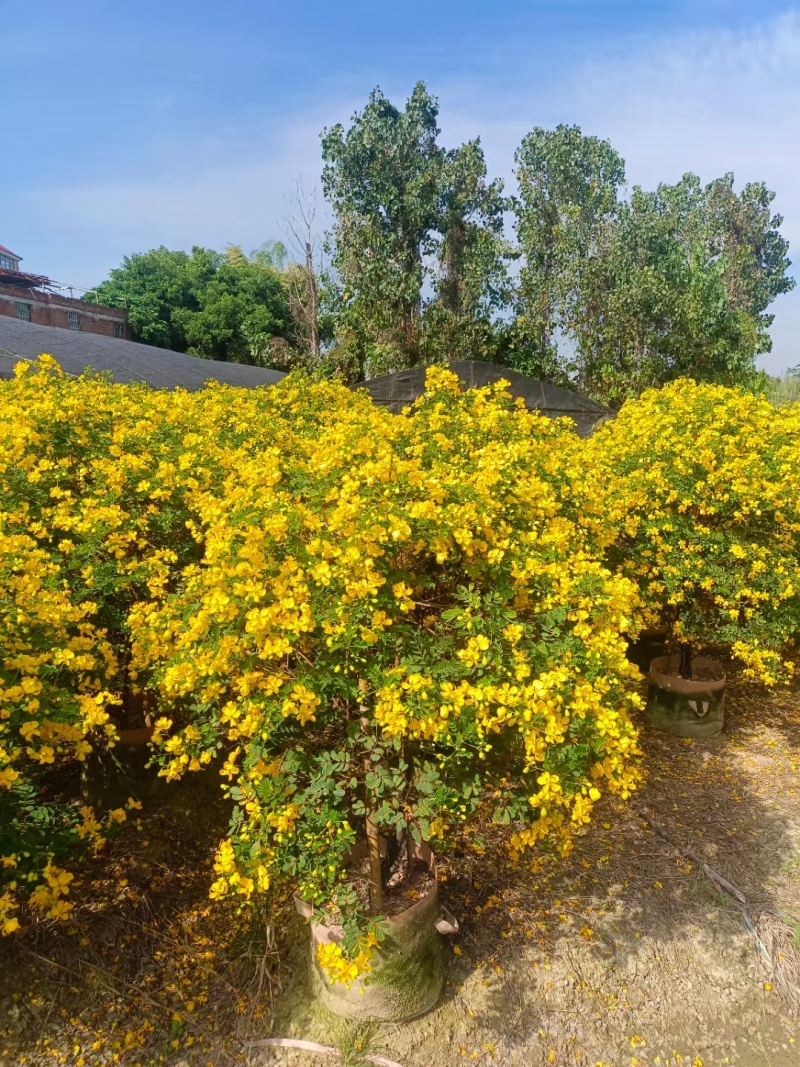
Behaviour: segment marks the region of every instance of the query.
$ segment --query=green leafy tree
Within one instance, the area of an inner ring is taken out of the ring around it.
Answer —
[[[702,380],[742,379],[752,366],[755,331],[750,320],[731,307],[726,297],[724,261],[708,256],[701,192],[695,183],[686,180],[678,185],[647,192],[635,186],[629,201],[619,204],[613,221],[606,226],[595,254],[584,269],[581,286],[567,312],[567,326],[575,344],[575,358],[570,368],[583,390],[617,403],[650,387],[686,374]]]
[[[496,315],[511,298],[506,264],[512,250],[503,233],[503,214],[507,204],[501,180],[488,183],[484,156],[478,140],[473,140],[447,153],[443,173],[439,244],[433,283],[435,298],[428,303],[423,320],[423,347],[425,362],[438,362],[449,359],[469,358],[494,360],[498,352],[498,330]]]
[[[569,330],[574,318],[591,309],[581,307],[576,295],[587,290],[583,276],[599,244],[603,230],[614,216],[618,205],[618,191],[624,180],[624,162],[607,141],[583,135],[578,127],[560,125],[552,131],[537,127],[525,137],[515,156],[518,194],[514,201],[517,235],[523,258],[518,287],[517,314],[511,348],[511,363],[522,371],[553,380],[564,379],[566,369],[558,346],[559,333]]]
[[[440,214],[440,190],[445,153],[438,145],[437,104],[419,83],[401,112],[376,88],[362,113],[355,115],[348,131],[338,124],[322,134],[324,192],[335,213],[332,263],[342,283],[341,343],[353,352],[354,371],[359,374],[366,369],[387,369],[397,360],[401,366],[420,363],[419,329],[425,273],[424,259],[435,251],[434,234]]]
[[[791,262],[787,259],[788,241],[779,233],[784,217],[772,214],[771,206],[776,195],[761,182],[747,184],[738,196],[733,192],[734,175],[729,173],[707,186],[705,193],[708,206],[709,252],[712,257],[720,257],[724,260],[726,293],[731,305],[747,312],[755,319],[759,355],[771,351],[772,343],[768,331],[775,317],[766,311],[778,295],[791,291],[797,282],[786,275]]]
[[[438,103],[419,82],[401,111],[376,88],[363,111],[355,115],[347,131],[339,124],[323,132],[323,189],[336,217],[329,245],[342,299],[337,324],[339,362],[354,378],[472,352],[477,334],[479,349],[491,308],[498,303],[503,281],[502,213],[504,208],[500,182],[486,184],[486,170],[479,142],[475,141],[449,152],[438,144]]]
[[[181,324],[173,321],[173,311],[180,308],[197,308],[196,291],[206,285],[215,271],[214,254],[205,249],[193,248],[191,256],[182,251],[173,251],[162,246],[147,252],[124,257],[120,267],[112,269],[108,278],[86,295],[100,304],[127,307],[130,326],[135,341],[185,352],[187,342]]]
[[[604,229],[600,244],[583,273],[583,284],[568,312],[568,327],[576,345],[575,376],[584,390],[616,403],[645,389],[683,376],[730,385],[752,385],[755,379],[755,357],[770,348],[768,327],[773,318],[764,311],[779,293],[787,291],[794,283],[786,275],[786,243],[776,230],[781,220],[769,218],[770,193],[748,186],[738,198],[732,191],[732,174],[703,188],[697,176],[687,174],[679,183],[648,192],[636,187],[628,200],[619,204],[614,218]]]
[[[199,295],[197,309],[177,308],[172,317],[182,324],[187,341],[187,352],[205,358],[269,365],[274,362],[270,347],[262,343],[266,338],[286,341],[290,326],[286,296],[282,273],[274,261],[285,263],[285,252],[276,256],[273,248],[262,248],[247,258],[237,246],[229,249],[213,276]],[[255,336],[263,340],[258,346],[253,343]]]
[[[778,230],[783,220],[769,210],[774,196],[762,183],[749,184],[737,196],[730,173],[704,187],[692,173],[673,186],[662,184],[653,192],[635,186],[627,198],[619,196],[624,178],[624,163],[608,142],[583,135],[577,127],[560,126],[554,131],[536,129],[526,137],[516,155],[519,194],[515,201],[518,240],[524,260],[519,282],[516,319],[510,332],[509,361],[519,369],[555,380],[571,381],[588,394],[615,404],[648,388],[686,375],[705,381],[752,387],[756,386],[755,358],[772,347],[768,331],[773,317],[767,310],[774,299],[795,285],[788,275],[787,243]]]
[[[284,276],[287,258],[285,247],[278,242],[269,242],[248,256],[237,246],[230,246],[225,254],[195,246],[190,254],[163,247],[127,257],[91,295],[101,303],[127,306],[134,340],[210,359],[271,365],[279,361],[280,343],[271,347],[272,342],[282,342],[285,349],[292,335]]]

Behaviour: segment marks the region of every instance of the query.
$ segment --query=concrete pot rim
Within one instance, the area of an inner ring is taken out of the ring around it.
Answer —
[[[676,654],[657,657],[651,661],[649,674],[652,681],[665,690],[689,697],[699,694],[722,691],[726,685],[726,676],[722,665],[710,657],[699,656],[692,658],[692,665],[717,672],[717,678],[701,679],[685,679],[678,674],[670,673],[670,668],[679,666],[680,657]]]
[[[438,877],[434,853],[427,844],[412,841],[412,855],[426,863],[433,879],[433,885],[427,893],[409,907],[395,915],[384,919],[391,931],[401,930],[411,920],[428,910],[433,910],[433,906],[438,898]],[[339,942],[344,934],[342,927],[337,924],[330,925],[313,921],[315,908],[295,893],[293,898],[297,912],[304,918],[312,919],[311,927],[313,940],[320,943]],[[366,842],[358,842],[350,851],[346,864],[359,859],[368,853]]]

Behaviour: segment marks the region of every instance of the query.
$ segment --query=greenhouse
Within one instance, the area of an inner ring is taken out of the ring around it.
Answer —
[[[12,378],[14,365],[22,358],[34,359],[42,352],[50,353],[68,374],[78,375],[88,367],[101,372],[109,372],[116,383],[145,382],[155,388],[198,390],[209,380],[238,386],[253,387],[264,384],[273,384],[285,376],[282,372],[253,366],[201,359],[187,354],[107,336],[85,333],[27,322],[11,318],[0,317],[0,378]]]
[[[447,368],[456,373],[465,389],[482,387],[502,380],[509,381],[511,395],[521,397],[529,410],[538,410],[553,419],[568,416],[575,422],[579,436],[588,437],[599,424],[612,416],[613,412],[606,406],[569,390],[540,380],[530,378],[512,369],[483,361],[452,361]],[[365,388],[376,403],[398,413],[424,393],[427,366],[421,366],[385,375],[362,383],[352,388]]]

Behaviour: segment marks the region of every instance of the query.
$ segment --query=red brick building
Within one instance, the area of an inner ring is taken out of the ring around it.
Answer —
[[[53,284],[47,277],[30,274],[20,270],[21,258],[0,244],[0,315],[7,316],[42,325],[115,337],[121,339],[130,339],[127,309],[103,306],[64,296],[54,290]]]

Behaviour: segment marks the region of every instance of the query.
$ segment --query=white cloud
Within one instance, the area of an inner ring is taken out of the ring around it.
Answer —
[[[494,76],[484,59],[477,74],[440,84],[429,77],[429,87],[440,95],[444,140],[449,143],[481,134],[491,171],[511,179],[514,149],[531,126],[576,122],[587,131],[609,138],[626,160],[629,181],[649,186],[695,171],[705,182],[732,169],[739,185],[761,179],[778,192],[775,208],[785,216],[784,232],[800,255],[800,14],[790,14],[745,31],[687,35],[657,41],[640,38],[620,42],[616,50],[566,65],[561,78],[542,85],[533,44],[528,58],[514,41],[498,54]],[[166,155],[153,144],[154,171],[145,177],[127,180],[99,176],[92,182],[28,190],[15,206],[37,217],[43,247],[63,246],[64,257],[46,268],[60,280],[89,283],[99,278],[126,253],[163,243],[176,248],[198,243],[220,247],[229,241],[249,246],[279,235],[294,174],[315,177],[320,171],[319,133],[324,125],[347,118],[372,86],[365,86],[361,100],[334,94],[301,115],[287,115],[282,127],[266,121],[232,134],[207,134],[201,143],[174,146]],[[773,372],[800,361],[800,291],[777,301],[773,354],[764,361]],[[148,146],[140,146],[140,160],[147,157]]]

